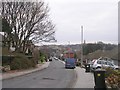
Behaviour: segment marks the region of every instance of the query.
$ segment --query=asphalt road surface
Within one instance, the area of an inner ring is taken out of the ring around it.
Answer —
[[[5,80],[2,81],[2,87],[5,88],[72,88],[72,86],[75,82],[76,74],[74,69],[66,69],[64,68],[64,64],[61,62],[57,60],[53,60],[50,64],[48,68],[43,70],[39,71],[29,74],[22,76],[9,79]]]

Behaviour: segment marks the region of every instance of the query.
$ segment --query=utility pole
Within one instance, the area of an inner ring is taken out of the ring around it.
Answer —
[[[69,45],[68,53],[69,55],[69,59],[70,57],[70,41],[68,41]]]
[[[81,26],[81,68],[83,65],[83,26]]]

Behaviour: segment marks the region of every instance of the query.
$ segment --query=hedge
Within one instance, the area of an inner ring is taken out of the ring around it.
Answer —
[[[37,66],[36,65],[33,59],[29,59],[24,55],[17,55],[12,61],[10,65],[11,70],[16,70],[27,69],[33,67]]]

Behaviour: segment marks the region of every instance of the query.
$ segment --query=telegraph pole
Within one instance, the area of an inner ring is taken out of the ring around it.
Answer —
[[[81,26],[81,68],[83,65],[83,26]]]
[[[69,57],[70,59],[70,41],[68,41],[69,45],[69,52],[68,50]]]

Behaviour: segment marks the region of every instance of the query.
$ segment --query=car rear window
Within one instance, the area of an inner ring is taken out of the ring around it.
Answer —
[[[102,64],[101,61],[97,61],[98,64]]]
[[[113,66],[114,66],[112,63],[108,62],[107,63],[108,65]]]

